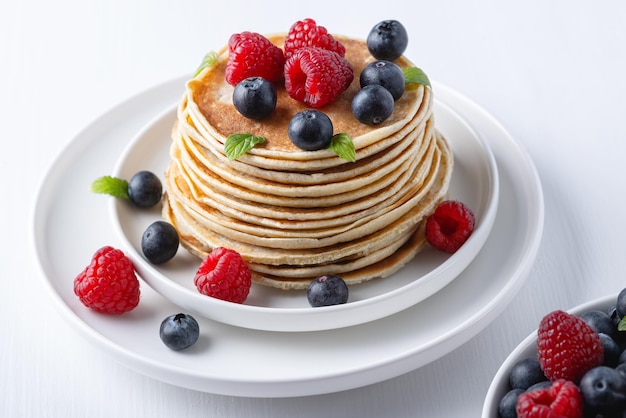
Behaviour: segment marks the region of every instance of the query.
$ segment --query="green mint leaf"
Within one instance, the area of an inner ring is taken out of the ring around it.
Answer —
[[[427,87],[431,87],[430,81],[425,73],[420,69],[416,67],[408,67],[402,68],[405,78],[405,84],[406,88],[411,89],[416,89],[420,84]]]
[[[234,160],[246,153],[257,145],[265,142],[265,137],[252,135],[251,133],[241,133],[237,134],[233,134],[228,137],[225,143],[224,148],[225,153],[230,160]]]
[[[204,56],[201,62],[194,75],[194,77],[195,77],[206,68],[211,66],[215,64],[217,61],[217,57],[218,59],[217,53],[213,51],[211,51],[204,55]]]
[[[618,324],[618,331],[626,331],[626,316],[622,318]]]
[[[340,133],[333,136],[330,143],[329,148],[337,154],[341,158],[347,161],[352,162],[356,161],[356,153],[354,144],[349,136],[345,133]]]
[[[128,199],[128,183],[126,180],[110,176],[104,176],[97,179],[92,183],[90,187],[90,191],[101,194],[106,194],[118,198]]]

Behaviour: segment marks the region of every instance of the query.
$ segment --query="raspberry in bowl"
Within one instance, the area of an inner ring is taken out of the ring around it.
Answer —
[[[559,310],[547,313],[538,325],[538,329],[525,338],[506,359],[497,372],[488,390],[483,406],[482,418],[550,416],[546,415],[536,415],[540,409],[550,409],[560,417],[621,416],[626,410],[626,355],[621,355],[626,345],[626,331],[618,331],[619,323],[625,312],[621,312],[619,307],[626,298],[626,290],[617,294],[609,295],[580,305],[566,312]]]

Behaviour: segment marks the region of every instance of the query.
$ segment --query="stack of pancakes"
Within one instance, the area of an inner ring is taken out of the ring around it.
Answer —
[[[305,289],[312,279],[323,274],[338,274],[349,284],[389,276],[407,263],[425,244],[423,226],[425,219],[446,196],[453,165],[452,153],[446,141],[435,128],[432,106],[432,90],[428,87],[408,88],[396,103],[392,116],[380,125],[370,126],[359,123],[351,113],[351,100],[359,88],[359,73],[372,60],[364,41],[336,36],[346,47],[346,58],[354,67],[355,81],[337,100],[320,109],[332,119],[335,133],[347,133],[356,147],[356,162],[347,162],[330,150],[302,151],[293,145],[287,135],[287,127],[292,117],[307,106],[290,98],[282,85],[278,87],[277,107],[269,118],[259,121],[247,119],[239,114],[232,104],[233,87],[223,80],[229,51],[225,49],[218,54],[218,62],[189,81],[178,110],[171,149],[171,161],[166,172],[166,194],[163,216],[178,229],[183,247],[202,258],[219,245],[238,251],[250,266],[254,282],[284,289]],[[233,161],[224,154],[224,144],[228,136],[236,133],[249,133],[267,138],[265,142]],[[281,48],[284,35],[268,37],[275,44]],[[403,57],[396,62],[402,67],[413,65]]]

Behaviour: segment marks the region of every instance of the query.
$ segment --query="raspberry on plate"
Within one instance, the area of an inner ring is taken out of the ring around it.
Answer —
[[[251,285],[251,274],[247,265],[239,253],[233,250],[222,247],[217,247],[203,260],[195,276],[194,282],[199,292],[205,295],[231,302],[238,303],[243,303],[247,298]]]
[[[450,253],[456,252],[465,242],[473,232],[475,225],[475,216],[471,210],[462,202],[449,200],[443,202],[437,206],[434,213],[427,218],[426,225],[426,237],[429,243],[434,247],[440,250]]]
[[[603,346],[598,333],[579,317],[560,310],[556,310],[543,317],[538,328],[537,348],[539,361],[544,374],[551,380],[566,379],[578,383],[584,374],[591,369],[602,364],[604,355]]]
[[[550,387],[521,393],[518,398],[516,408],[518,418],[546,418],[550,417],[571,418],[581,418],[583,415],[583,398],[578,388],[573,382],[562,379],[558,379]]]
[[[225,78],[228,83],[235,86],[244,79],[251,77],[260,77],[272,82],[279,80],[283,75],[283,71],[285,60],[284,55],[282,50],[273,44],[264,36],[260,34],[248,31],[231,35],[228,43],[229,53],[225,74]]]
[[[102,313],[115,314],[122,314],[135,308],[139,304],[140,295],[139,282],[136,275],[133,263],[122,251],[106,245],[100,249],[94,254],[90,263],[74,280],[74,292],[85,306]]]
[[[345,48],[342,43],[338,41],[328,32],[326,28],[322,26],[318,26],[315,20],[308,18],[301,21],[298,21],[291,26],[284,43],[284,48],[285,58],[288,59],[297,50],[306,47],[316,47],[335,52],[343,57],[345,54]]]
[[[307,47],[296,50],[293,54],[285,63],[285,87],[290,97],[314,108],[319,108],[336,99],[350,85],[354,78],[353,67],[347,60],[337,53],[316,47]]]

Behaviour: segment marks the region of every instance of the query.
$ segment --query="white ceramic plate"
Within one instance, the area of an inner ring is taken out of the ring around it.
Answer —
[[[517,346],[505,360],[496,373],[489,388],[483,405],[482,418],[499,418],[498,407],[501,398],[509,391],[509,375],[512,368],[518,361],[536,355],[537,330],[534,330]],[[575,315],[580,315],[588,311],[597,309],[607,312],[617,299],[617,294],[606,296],[582,304],[568,311]]]
[[[111,172],[131,139],[156,115],[168,108],[181,96],[184,79],[180,78],[150,89],[122,103],[85,128],[53,162],[41,184],[33,216],[34,247],[42,272],[42,282],[50,291],[51,298],[63,316],[79,333],[119,362],[143,374],[178,386],[220,394],[255,397],[286,397],[320,394],[350,389],[386,380],[425,365],[463,344],[487,326],[508,304],[524,282],[534,262],[541,238],[544,216],[543,195],[535,168],[525,152],[491,116],[471,101],[446,86],[434,84],[436,96],[469,122],[489,145],[499,166],[500,195],[498,212],[491,233],[481,251],[458,277],[438,292],[420,303],[385,318],[352,327],[314,332],[274,332],[246,329],[199,317],[201,336],[199,342],[186,352],[172,352],[159,341],[158,327],[164,317],[182,310],[146,285],[142,285],[142,301],[134,311],[118,317],[97,314],[84,307],[73,293],[72,280],[88,263],[95,250],[105,245],[122,246],[121,239],[111,226],[107,197],[88,192],[92,179]]]
[[[244,305],[231,303],[202,295],[195,288],[193,278],[200,263],[198,258],[190,256],[185,249],[180,249],[173,260],[157,266],[151,264],[142,256],[141,237],[146,228],[154,221],[161,220],[160,207],[148,211],[137,208],[125,201],[110,199],[113,226],[121,236],[125,250],[133,261],[141,277],[154,289],[172,302],[193,313],[228,324],[261,330],[301,332],[338,328],[360,324],[388,316],[424,300],[452,281],[472,260],[483,246],[492,228],[497,213],[499,186],[495,158],[486,144],[451,108],[437,100],[434,108],[438,129],[448,138],[455,156],[455,167],[450,189],[450,198],[461,200],[474,211],[477,222],[476,229],[465,244],[452,256],[430,248],[420,254],[399,272],[384,280],[373,280],[360,285],[351,286],[349,304],[314,309],[307,304],[306,291],[286,291],[253,284],[250,294]],[[157,117],[140,132],[121,156],[113,175],[128,180],[139,170],[150,170],[162,178],[170,158],[171,132],[176,116],[176,104]]]

